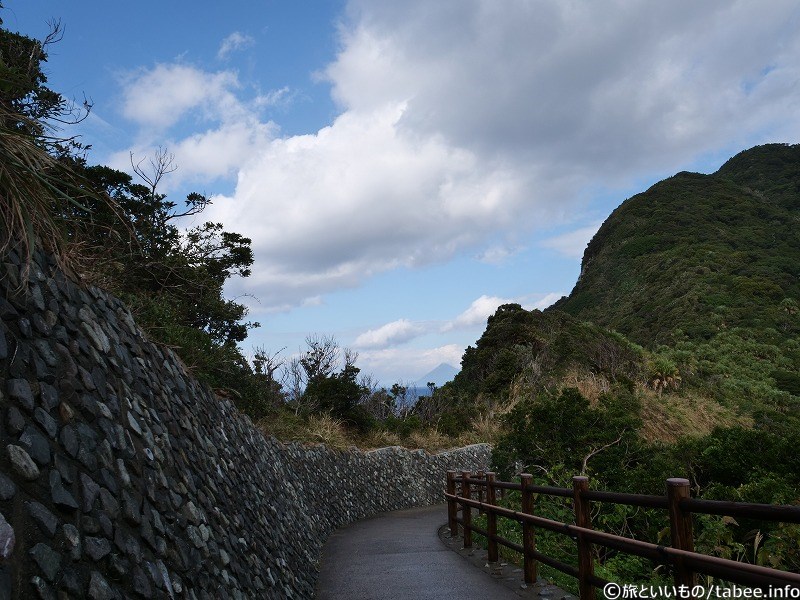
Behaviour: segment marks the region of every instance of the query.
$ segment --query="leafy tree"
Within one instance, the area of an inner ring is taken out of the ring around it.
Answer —
[[[328,413],[360,429],[369,429],[369,424],[368,414],[358,405],[363,395],[363,388],[358,382],[357,377],[360,370],[353,365],[346,365],[340,372],[316,378],[310,382],[305,392],[307,396],[314,399],[319,411]]]
[[[331,376],[340,358],[340,348],[334,337],[330,336],[321,337],[317,335],[313,335],[306,338],[307,349],[299,360],[305,374],[305,382],[307,386],[317,379],[323,379]]]
[[[674,362],[667,357],[663,356],[654,356],[649,364],[648,384],[660,394],[665,390],[676,389],[680,386],[681,378],[679,371]]]
[[[406,408],[410,404],[409,391],[409,385],[403,385],[399,382],[395,382],[388,392],[392,399],[393,405],[396,409]]]
[[[43,137],[62,124],[74,124],[86,118],[92,106],[91,102],[85,99],[80,106],[47,87],[47,78],[42,67],[47,60],[47,47],[62,40],[63,30],[60,21],[52,21],[51,30],[43,42],[0,27],[0,105],[5,113],[0,123],[4,127],[35,137],[50,150],[58,149],[60,154],[83,147],[73,138]]]
[[[153,187],[134,183],[130,175],[102,166],[83,167],[83,173],[91,186],[104,192],[120,208],[112,214],[93,206],[74,218],[93,224],[92,237],[86,242],[99,258],[94,270],[107,279],[106,284],[130,304],[140,322],[157,340],[174,347],[190,367],[216,387],[241,388],[241,377],[248,375],[249,369],[236,344],[246,338],[248,329],[258,324],[243,321],[248,311],[244,305],[226,299],[223,294],[224,283],[233,276],[248,277],[253,258],[249,239],[235,233],[225,231],[220,223],[207,222],[182,232],[177,223],[182,216],[199,213],[209,202],[197,194],[190,194],[185,201],[183,211]]]
[[[496,445],[492,459],[496,469],[507,477],[521,470],[532,470],[548,475],[552,471],[565,469],[574,473],[581,473],[599,463],[604,466],[624,464],[623,455],[636,442],[641,422],[636,401],[631,396],[604,396],[595,408],[577,389],[567,388],[557,395],[543,393],[531,400],[520,402],[506,417],[507,432]],[[608,468],[597,467],[601,472]]]
[[[348,349],[341,350],[333,337],[308,336],[307,340],[308,348],[299,360],[305,374],[305,388],[302,394],[302,402],[307,407],[312,407],[313,412],[326,413],[363,432],[367,431],[372,425],[372,419],[363,404],[371,396],[370,389],[357,379],[361,370],[355,365],[357,354]],[[342,366],[337,373],[336,369],[341,359]]]
[[[155,340],[175,348],[189,367],[213,386],[230,388],[240,401],[250,390],[252,370],[236,346],[256,324],[244,322],[246,307],[223,298],[223,284],[232,276],[248,277],[253,259],[249,238],[224,230],[221,224],[208,222],[185,232],[178,227],[180,217],[200,213],[209,201],[201,194],[189,194],[182,211],[156,189],[162,178],[176,167],[170,154],[160,149],[147,167],[143,160],[131,166],[147,185],[135,184],[130,175],[102,166],[90,167],[79,153],[86,150],[73,138],[57,138],[49,134],[60,124],[75,123],[91,108],[88,102],[80,109],[46,86],[47,80],[42,67],[47,58],[46,47],[60,38],[61,30],[57,22],[44,43],[0,28],[0,192],[0,230],[3,253],[19,243],[24,255],[39,244],[61,256],[79,257],[70,261],[72,270],[108,288],[128,302],[141,324]]]

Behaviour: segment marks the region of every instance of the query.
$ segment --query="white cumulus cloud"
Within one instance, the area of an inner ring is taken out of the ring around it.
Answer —
[[[366,350],[359,353],[359,365],[364,373],[372,373],[387,387],[394,382],[390,377],[398,372],[398,365],[401,365],[406,378],[411,383],[443,362],[455,366],[460,365],[465,347],[455,344],[447,344],[438,347],[421,349],[417,348],[393,348]]]
[[[401,319],[388,323],[376,329],[369,330],[361,334],[355,339],[354,344],[355,348],[385,348],[406,342],[420,335],[424,332],[424,328],[406,319]]]
[[[800,78],[800,9],[794,0],[722,2],[597,0],[593,2],[464,0],[349,0],[340,30],[340,52],[322,71],[341,112],[328,126],[305,135],[280,137],[275,127],[258,119],[258,105],[279,101],[290,93],[279,90],[248,103],[235,72],[206,72],[183,64],[161,65],[137,75],[125,89],[123,112],[146,129],[168,129],[189,113],[214,121],[189,135],[167,137],[182,154],[181,169],[236,174],[236,189],[229,197],[218,197],[209,216],[252,238],[256,260],[252,277],[237,291],[255,294],[265,307],[292,307],[336,289],[356,286],[377,272],[445,260],[461,252],[495,261],[537,227],[565,225],[585,203],[588,184],[606,189],[628,186],[643,174],[672,172],[709,153],[721,153],[768,141],[794,141],[800,136],[797,83]],[[577,258],[590,234],[589,227],[547,241],[550,247]],[[218,166],[212,165],[214,148],[220,148]]]
[[[230,71],[207,72],[190,65],[178,64],[158,64],[151,69],[143,69],[128,75],[124,84],[122,110],[123,115],[143,127],[163,132],[178,121],[188,112],[195,109],[218,116],[227,114],[231,120],[242,116],[241,105],[235,94],[240,85],[236,74]]]
[[[218,59],[223,60],[229,57],[234,52],[254,45],[255,39],[251,36],[235,31],[229,35],[222,41],[217,54]]]
[[[521,298],[506,298],[494,296],[482,295],[471,303],[469,307],[452,320],[445,323],[440,328],[441,333],[459,329],[464,329],[477,326],[485,326],[488,318],[494,314],[499,306],[512,303],[517,303],[527,310],[537,309],[542,310],[551,305],[565,294],[552,292],[544,295],[536,301],[531,301],[531,297]]]
[[[384,107],[369,114],[347,112],[315,134],[273,140],[239,170],[236,192],[231,198],[217,197],[209,215],[252,239],[258,268],[251,278],[262,301],[279,304],[357,284],[370,275],[399,266],[416,266],[451,257],[455,252],[481,240],[486,230],[509,226],[525,199],[518,176],[499,165],[484,165],[473,153],[448,146],[440,139],[413,135],[396,127],[406,107],[402,104]]]
[[[477,325],[485,324],[487,320],[496,310],[500,306],[514,301],[509,299],[493,296],[482,295],[482,296],[473,301],[470,306],[453,320],[447,323],[442,327],[442,331],[471,327]]]
[[[141,126],[136,146],[111,155],[108,160],[109,165],[122,170],[130,170],[130,152],[134,153],[134,161],[143,160],[145,165],[158,147],[164,147],[175,156],[176,171],[163,181],[160,191],[167,192],[187,181],[202,184],[221,178],[234,178],[245,163],[278,135],[278,127],[272,122],[261,119],[259,109],[269,101],[270,94],[274,94],[273,102],[286,94],[281,90],[248,101],[242,97],[242,86],[235,72],[226,70],[211,72],[192,65],[171,62],[130,73],[125,80],[121,110],[126,117]],[[177,124],[189,118],[193,121],[189,134]]]
[[[529,309],[534,309],[543,310],[549,307],[563,296],[566,294],[560,293],[549,293],[534,303],[530,306],[526,306],[525,308]]]
[[[581,259],[588,243],[601,226],[602,222],[597,222],[590,225],[540,241],[540,245],[555,250],[561,254],[571,258]]]

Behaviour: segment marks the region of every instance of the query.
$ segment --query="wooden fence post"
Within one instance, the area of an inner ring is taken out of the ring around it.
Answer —
[[[448,498],[448,521],[451,537],[454,537],[458,535],[457,513],[458,506],[456,501],[452,498]],[[455,482],[456,471],[447,471],[447,493],[453,495],[456,493]]]
[[[670,529],[671,543],[673,548],[694,552],[691,513],[685,511],[680,508],[680,500],[690,497],[690,483],[688,479],[678,478],[669,478],[666,483],[670,520]],[[696,581],[695,573],[687,567],[682,559],[678,558],[674,566],[674,581],[676,585],[685,585],[691,587],[695,585]]]
[[[581,600],[595,600],[595,589],[590,580],[593,573],[593,560],[591,543],[585,539],[579,532],[577,541],[578,551],[579,591]],[[577,526],[588,529],[592,529],[590,501],[582,497],[582,493],[588,491],[588,477],[576,475],[573,479],[573,490],[575,521]]]
[[[464,547],[467,548],[472,546],[471,513],[471,508],[468,504],[463,504],[462,511],[463,537]],[[470,485],[467,480],[471,474],[469,471],[462,471],[462,477],[461,496],[466,499],[470,499]]]
[[[497,516],[493,511],[489,511],[487,515],[487,530],[489,534],[488,545],[488,562],[496,562],[499,560],[498,545],[495,539],[491,536],[497,536]],[[486,487],[487,505],[496,506],[496,495],[494,485],[497,475],[493,472],[486,472],[487,489]]]
[[[477,499],[480,503],[484,501],[484,490],[483,486],[477,486]],[[481,470],[477,471],[477,479],[485,479],[485,472]],[[478,511],[479,515],[483,514],[483,510],[479,508]]]
[[[524,580],[526,584],[532,584],[536,582],[537,578],[537,562],[533,555],[535,548],[535,532],[532,524],[524,522],[523,527],[524,569]],[[521,474],[522,500],[521,507],[523,513],[529,514],[533,514],[533,504],[534,506],[533,493],[526,488],[532,484],[532,475],[528,474]]]

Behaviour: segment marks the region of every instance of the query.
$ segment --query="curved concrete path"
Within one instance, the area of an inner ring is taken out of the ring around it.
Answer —
[[[438,537],[438,528],[447,521],[446,504],[393,512],[356,522],[334,533],[324,546],[320,575],[316,589],[316,599],[321,600],[432,600],[456,598],[469,598],[473,600],[518,600],[519,596],[446,546]]]

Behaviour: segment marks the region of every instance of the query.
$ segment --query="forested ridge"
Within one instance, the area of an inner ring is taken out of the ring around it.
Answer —
[[[494,466],[505,478],[527,470],[541,483],[569,487],[573,474],[588,474],[594,488],[663,495],[667,477],[688,477],[694,495],[705,498],[781,504],[800,503],[800,339],[800,228],[800,145],[770,144],[739,153],[713,174],[680,173],[623,202],[606,220],[585,250],[580,278],[571,294],[543,312],[511,304],[500,307],[475,345],[465,351],[461,374],[437,393],[462,411],[489,410],[505,424],[493,454]],[[800,529],[793,525],[776,525],[700,516],[696,522],[696,548],[707,553],[797,571],[800,567]],[[607,530],[630,533],[643,539],[661,540],[663,523],[656,514],[646,511],[602,508],[598,518]],[[605,551],[599,555],[602,575],[621,581],[668,581],[667,573],[644,560]],[[545,533],[539,540],[545,552],[570,562],[572,549]],[[569,520],[568,507],[545,501],[536,506],[548,517]]]

